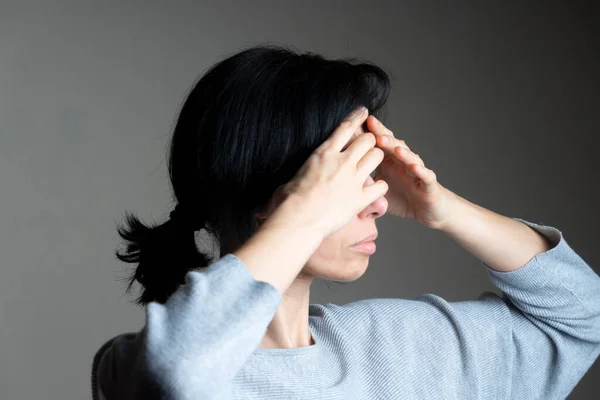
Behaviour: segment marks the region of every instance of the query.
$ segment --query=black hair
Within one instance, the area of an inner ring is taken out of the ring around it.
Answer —
[[[374,63],[357,58],[327,59],[320,54],[296,51],[282,45],[260,44],[243,50],[213,65],[195,83],[184,101],[176,122],[169,147],[168,170],[175,199],[188,213],[181,218],[201,218],[206,221],[205,230],[216,238],[220,246],[220,256],[234,252],[258,230],[254,214],[266,204],[277,187],[290,180],[310,155],[333,131],[349,113],[361,106],[366,106],[371,114],[383,120],[380,114],[390,92],[390,75]],[[187,271],[207,267],[211,262],[209,255],[199,251],[194,230],[185,228],[170,219],[163,223],[146,225],[132,213],[125,211],[125,220],[129,227],[118,226],[116,231],[127,244],[123,255],[116,251],[117,258],[123,262],[139,264],[128,278],[127,293],[136,280],[143,288],[135,303],[142,306],[152,301],[163,303],[185,280]]]

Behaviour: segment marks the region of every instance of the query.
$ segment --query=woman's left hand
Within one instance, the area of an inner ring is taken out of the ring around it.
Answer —
[[[367,120],[368,130],[376,135],[377,146],[385,151],[384,159],[375,171],[375,180],[382,179],[388,183],[389,188],[385,196],[388,203],[388,214],[407,218],[412,218],[429,228],[439,229],[450,216],[455,208],[455,197],[453,193],[441,185],[437,180],[436,174],[425,166],[419,155],[411,151],[404,141],[395,138],[392,131],[388,129],[372,115]]]

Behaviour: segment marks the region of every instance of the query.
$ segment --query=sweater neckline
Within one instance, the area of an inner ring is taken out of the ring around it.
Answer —
[[[313,345],[294,348],[267,348],[257,347],[252,354],[255,356],[261,356],[276,357],[313,355],[319,352],[322,347],[321,340],[318,336],[315,328],[313,324],[315,316],[309,315],[309,319],[308,328],[315,342]]]
[[[249,382],[261,382],[266,385],[273,384],[269,380],[271,375],[275,370],[279,375],[280,380],[284,386],[294,382],[310,382],[313,388],[321,388],[325,390],[339,384],[340,380],[344,379],[340,374],[341,363],[331,351],[331,346],[328,335],[331,335],[323,327],[322,319],[323,313],[319,305],[311,305],[309,312],[309,329],[315,342],[313,345],[295,348],[263,348],[257,347],[244,365],[239,374],[239,379]]]

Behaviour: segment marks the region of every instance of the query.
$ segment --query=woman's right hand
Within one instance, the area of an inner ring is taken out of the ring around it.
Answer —
[[[371,203],[386,193],[389,185],[383,180],[378,180],[374,184],[364,187],[367,178],[384,159],[384,151],[376,146],[375,136],[371,133],[364,133],[357,137],[348,147],[344,149],[358,127],[365,122],[368,116],[368,111],[359,109],[349,115],[317,149],[313,152],[291,180],[278,188],[268,207],[269,211],[275,209],[285,200],[291,197],[295,199],[294,216],[287,215],[288,218],[301,218],[303,223],[312,225],[319,228],[325,237],[338,231],[350,222],[352,218]]]

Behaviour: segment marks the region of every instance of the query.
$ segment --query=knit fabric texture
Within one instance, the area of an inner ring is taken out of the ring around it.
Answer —
[[[92,392],[94,399],[287,399],[359,400],[382,399],[565,399],[600,354],[600,278],[564,239],[562,232],[553,227],[514,218],[542,234],[553,244],[551,249],[536,256],[518,270],[501,273],[483,264],[491,281],[499,290],[500,295],[486,291],[473,300],[450,302],[434,294],[425,294],[414,299],[390,298],[365,299],[344,304],[311,304],[309,308],[309,328],[317,343],[307,347],[284,349],[263,348],[259,346],[282,299],[282,293],[269,283],[256,280],[241,260],[232,254],[227,254],[203,270],[187,272],[184,284],[163,304],[152,302],[145,307],[145,325],[137,332],[123,333],[105,342],[95,353],[92,369]]]

